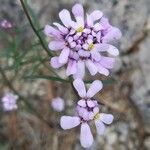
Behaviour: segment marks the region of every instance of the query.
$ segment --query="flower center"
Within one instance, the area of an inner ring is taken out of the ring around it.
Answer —
[[[89,44],[88,49],[88,50],[92,50],[94,48],[94,44],[93,43]]]
[[[82,26],[80,27],[75,31],[79,32],[83,32],[84,28]]]
[[[98,120],[100,118],[100,114],[98,113],[94,116],[94,120]]]

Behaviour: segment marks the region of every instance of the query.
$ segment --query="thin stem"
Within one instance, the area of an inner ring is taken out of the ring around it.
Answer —
[[[37,36],[43,48],[47,53],[49,56],[53,56],[49,51],[45,45],[44,42],[41,37],[38,31],[35,27],[29,14],[23,0],[20,0],[21,4],[25,14],[26,14],[26,16],[31,26],[31,28],[32,28],[34,32]]]

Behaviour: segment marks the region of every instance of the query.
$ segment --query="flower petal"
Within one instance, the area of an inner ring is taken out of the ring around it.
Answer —
[[[57,26],[57,27],[62,33],[67,34],[69,32],[67,28],[56,22],[52,23],[56,26]]]
[[[66,62],[67,64],[69,53],[70,53],[70,49],[68,48],[64,48],[61,52],[59,58],[59,63],[65,64]]]
[[[95,50],[92,50],[91,53],[92,58],[96,61],[100,61],[101,57],[100,53]]]
[[[63,49],[65,46],[65,42],[63,41],[51,41],[48,46],[50,50],[55,51]]]
[[[68,64],[66,72],[67,77],[68,76],[72,74],[75,74],[77,70],[77,64],[75,60],[70,60],[69,59]]]
[[[82,99],[77,102],[79,106],[84,107],[86,107],[86,103],[85,100]]]
[[[75,4],[72,9],[72,13],[73,13],[75,17],[80,17],[84,18],[84,10],[82,5],[80,4]]]
[[[81,145],[85,148],[90,147],[92,145],[93,141],[93,136],[90,129],[89,125],[86,123],[82,123],[81,126],[80,139]]]
[[[97,10],[93,11],[89,16],[92,20],[94,22],[100,19],[103,15],[103,13],[101,11]]]
[[[72,22],[71,16],[69,11],[65,9],[64,9],[59,13],[59,17],[62,22],[66,27],[70,27],[70,23]]]
[[[91,60],[87,60],[85,63],[87,68],[88,68],[89,71],[91,75],[95,75],[97,72],[98,71],[96,66]]]
[[[50,63],[52,67],[56,69],[59,68],[65,64],[63,64],[59,63],[58,59],[60,58],[57,57],[52,57]]]
[[[88,91],[87,92],[87,97],[91,97],[90,98],[92,97],[102,89],[103,85],[101,81],[97,80],[95,80],[91,85]]]
[[[119,51],[115,46],[111,45],[109,45],[109,47],[107,51],[108,53],[114,56],[118,56],[119,55]]]
[[[75,116],[74,117],[68,116],[62,116],[60,120],[60,125],[64,130],[73,128],[79,125],[80,123],[80,118]]]
[[[112,114],[110,114],[100,113],[100,120],[106,124],[111,124],[112,123],[114,118]]]
[[[118,28],[114,27],[111,26],[106,34],[102,39],[102,43],[107,43],[112,41],[117,40],[121,38],[122,34],[120,30]]]
[[[44,29],[45,36],[46,35],[52,37],[58,38],[58,39],[62,38],[61,33],[60,31],[49,25],[46,25]]]
[[[104,134],[105,129],[105,125],[103,124],[104,123],[99,120],[95,120],[96,130],[97,128],[97,133],[100,135]]]
[[[79,77],[77,80],[76,78],[73,82],[73,85],[74,87],[77,91],[80,97],[85,97],[86,95],[86,91],[84,83]]]
[[[109,70],[104,67],[99,63],[96,63],[97,68],[99,73],[104,75],[107,76],[109,75]]]
[[[115,62],[115,58],[107,57],[101,56],[101,59],[99,63],[104,67],[108,69],[112,69]]]
[[[84,77],[85,73],[85,63],[81,60],[80,59],[77,63],[77,71],[75,75],[74,73],[74,79],[79,78],[83,79],[82,78]]]

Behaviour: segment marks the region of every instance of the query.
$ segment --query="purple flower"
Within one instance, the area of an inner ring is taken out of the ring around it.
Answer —
[[[85,68],[86,66],[92,76],[98,73],[108,76],[109,75],[109,71],[113,66],[115,59],[109,55],[114,56],[118,56],[119,52],[117,48],[110,44],[113,40],[117,40],[121,37],[121,33],[119,29],[110,25],[107,18],[104,17],[102,11],[96,10],[89,14],[85,18],[83,6],[80,4],[75,4],[72,9],[72,12],[75,17],[76,22],[72,20],[69,10],[64,9],[59,13],[59,17],[63,25],[57,23],[53,23],[57,28],[47,25],[45,26],[44,33],[53,39],[49,44],[49,48],[53,51],[57,51],[61,54],[58,56],[56,56],[51,59],[51,64],[53,68],[59,68],[67,63],[66,76],[74,75],[74,78],[83,78],[85,73]],[[107,54],[108,56],[104,56],[103,53]]]
[[[11,22],[5,19],[1,21],[0,22],[0,27],[4,29],[9,29],[13,27],[11,26],[13,26]]]
[[[53,97],[51,104],[52,108],[56,111],[60,112],[64,110],[64,100],[62,98],[58,97],[54,98]]]
[[[5,111],[9,111],[16,110],[18,107],[16,103],[18,98],[18,96],[11,93],[9,93],[5,94],[2,98],[2,104],[3,108]]]
[[[105,125],[103,124],[111,124],[113,120],[113,115],[109,114],[101,113],[99,111],[98,102],[93,98],[92,97],[102,89],[102,82],[97,80],[93,82],[87,92],[86,91],[85,86],[82,80],[80,79],[75,79],[75,81],[74,80],[73,84],[78,93],[81,98],[82,99],[77,102],[76,112],[77,110],[77,116],[72,116],[74,117],[68,116],[62,116],[60,122],[61,127],[65,130],[68,129],[70,129],[79,125],[80,124],[81,124],[80,137],[80,142],[83,147],[86,148],[91,146],[93,142],[93,136],[91,132],[90,128],[88,124],[90,121],[94,121],[97,131],[98,134],[103,134],[105,129]]]

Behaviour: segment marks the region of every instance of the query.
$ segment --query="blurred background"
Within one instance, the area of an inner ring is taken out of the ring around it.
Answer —
[[[64,80],[60,82],[55,78],[50,78],[55,76],[55,73],[49,65],[49,57],[41,45],[37,36],[33,31],[26,17],[19,0],[0,0],[0,20],[6,19],[10,21],[13,27],[9,29],[0,29],[0,99],[5,93],[10,92],[19,95],[19,100],[17,101],[18,107],[17,111],[5,112],[0,101],[0,150],[82,150],[79,140],[79,127],[68,131],[63,131],[59,125],[59,119],[63,114],[74,115],[74,108],[77,98],[74,94],[70,83],[66,83]],[[150,29],[150,0],[25,0],[26,6],[38,33],[42,38],[42,42],[47,46],[47,40],[43,34],[43,27],[47,24],[51,24],[55,21],[59,22],[58,13],[64,8],[70,9],[77,2],[82,3],[87,12],[97,9],[102,11],[109,19],[111,24],[117,27],[121,30],[123,35],[121,40],[115,44],[120,49],[120,54],[109,78],[98,75],[94,79],[103,79],[104,83],[104,87],[97,97],[104,105],[102,111],[108,113],[113,113],[115,119],[112,125],[107,128],[104,136],[98,136],[94,128],[92,128],[95,138],[95,142],[89,150],[146,150],[150,149],[150,60],[150,37],[149,33]],[[65,107],[64,111],[60,113],[53,110],[51,106],[51,99],[58,96],[62,97],[65,101]],[[56,71],[64,79],[66,78],[64,68]],[[92,79],[87,75],[87,79]]]

